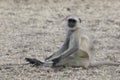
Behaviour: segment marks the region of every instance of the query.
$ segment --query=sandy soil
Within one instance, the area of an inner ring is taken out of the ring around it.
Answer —
[[[65,29],[63,25],[63,20],[67,15],[74,14],[81,18],[82,19],[82,23],[81,25],[86,28],[92,33],[94,34],[95,43],[94,41],[95,49],[95,61],[100,61],[105,60],[109,61],[111,60],[120,62],[120,0],[0,0],[0,80],[120,80],[120,66],[104,66],[93,68],[88,69],[76,68],[70,68],[70,67],[63,69],[54,69],[46,67],[35,67],[31,65],[25,65],[26,61],[25,63],[24,57],[34,57],[38,59],[42,59],[50,55],[54,52],[59,49],[59,48],[62,44],[64,40],[65,34]]]

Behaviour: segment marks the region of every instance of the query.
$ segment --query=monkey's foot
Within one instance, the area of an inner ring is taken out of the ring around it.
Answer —
[[[32,64],[39,66],[37,65],[43,65],[43,62],[40,61],[34,58],[25,58],[25,60]]]

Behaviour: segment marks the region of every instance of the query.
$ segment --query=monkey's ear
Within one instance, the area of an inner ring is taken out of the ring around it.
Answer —
[[[79,17],[79,21],[81,24],[81,19]]]

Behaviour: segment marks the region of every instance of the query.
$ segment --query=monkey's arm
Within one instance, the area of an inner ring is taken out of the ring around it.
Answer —
[[[71,55],[72,54],[74,54],[79,48],[79,44],[77,40],[78,39],[73,38],[76,36],[70,38],[69,48],[65,51],[62,53],[60,54],[62,55],[59,55],[52,59],[52,60],[54,64],[52,65],[55,65],[61,60]]]
[[[66,50],[67,50],[69,46],[69,43],[70,37],[69,37],[71,34],[70,30],[68,33],[65,41],[61,48],[56,52],[50,56],[45,59],[47,61],[54,59],[54,58],[62,53]]]
[[[65,51],[68,47],[67,43],[68,45],[67,41],[68,43],[67,39],[65,42],[59,50],[54,53],[50,56],[44,59],[46,60],[50,60],[56,56],[60,55],[61,53]]]

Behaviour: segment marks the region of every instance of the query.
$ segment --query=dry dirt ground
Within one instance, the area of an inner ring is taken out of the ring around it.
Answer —
[[[95,61],[100,61],[104,60],[111,61],[109,60],[115,61],[119,61],[120,63],[120,0],[0,0],[0,80],[120,80],[120,66],[104,66],[86,69],[78,68],[73,68],[69,67],[62,69],[55,69],[47,67],[35,67],[31,65],[26,63],[24,59],[26,57],[34,57],[38,59],[43,59],[59,49],[59,48],[63,43],[65,35],[65,30],[63,20],[67,15],[71,15],[72,14],[76,15],[82,19],[82,22],[81,26],[87,28],[90,32],[94,34],[95,57]]]

